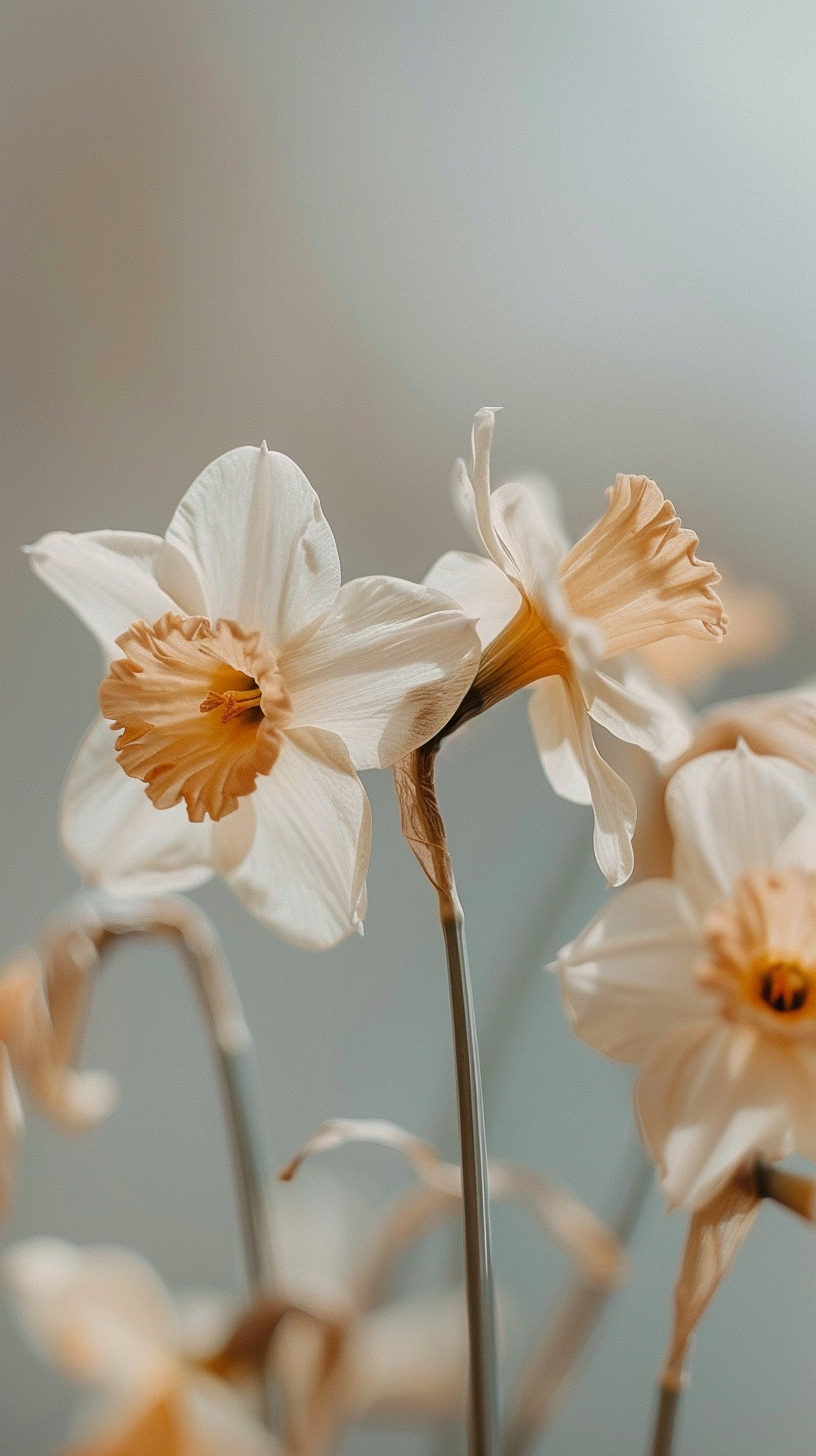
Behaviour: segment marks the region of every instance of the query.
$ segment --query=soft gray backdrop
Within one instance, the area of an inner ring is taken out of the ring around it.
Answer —
[[[793,645],[750,682],[780,686],[815,668],[814,526],[814,8],[805,4],[567,0],[491,3],[288,0],[32,0],[4,7],[0,40],[3,434],[1,948],[18,944],[77,883],[54,837],[58,786],[94,704],[98,653],[79,625],[30,576],[17,548],[49,529],[112,526],[162,531],[186,484],[217,453],[262,438],[297,459],[321,494],[348,575],[375,570],[417,576],[460,536],[447,500],[446,475],[480,404],[501,404],[496,475],[537,465],[558,481],[574,531],[591,522],[617,469],[653,474],[703,538],[704,554],[788,595],[797,628]],[[452,1099],[446,993],[431,894],[399,838],[388,775],[370,782],[376,824],[366,935],[321,958],[286,948],[257,926],[220,886],[200,894],[225,936],[256,1035],[278,1161],[329,1114],[385,1116],[431,1134]],[[68,1144],[31,1119],[16,1210],[3,1237],[39,1232],[136,1245],[177,1285],[235,1287],[233,1217],[219,1118],[191,1002],[170,956],[148,950],[123,953],[98,996],[88,1054],[122,1079],[123,1105],[100,1134]],[[553,874],[584,837],[583,869],[554,919],[542,963],[599,902],[586,814],[552,800],[535,761],[520,701],[499,708],[448,755],[441,780],[470,927],[477,1006],[483,1018]],[[810,1453],[816,1412],[816,1283],[811,1237],[782,1213],[767,1210],[698,1338],[682,1451]],[[510,1070],[489,1106],[492,1149],[550,1171],[601,1208],[627,1135],[628,1076],[571,1041],[550,981],[542,974],[525,1008]],[[635,1242],[637,1278],[615,1306],[579,1393],[547,1442],[555,1456],[639,1449],[645,1438],[683,1220],[666,1219],[655,1196]],[[5,1456],[38,1456],[62,1436],[73,1396],[22,1348],[4,1311],[0,1315],[0,1446]],[[528,1324],[554,1287],[561,1264],[515,1216],[497,1218],[499,1272]],[[372,1186],[396,1187],[396,1161],[376,1152],[347,1162]],[[359,1436],[348,1451],[413,1451],[413,1438]]]

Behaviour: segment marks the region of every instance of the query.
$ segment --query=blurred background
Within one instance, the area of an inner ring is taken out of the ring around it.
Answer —
[[[183,490],[213,456],[261,438],[297,459],[320,494],[348,576],[376,570],[418,578],[451,545],[466,545],[448,502],[447,476],[479,405],[500,404],[495,475],[540,468],[558,484],[573,534],[597,517],[616,470],[651,474],[701,537],[702,553],[744,580],[785,594],[793,632],[769,661],[721,680],[718,695],[790,684],[816,669],[814,340],[816,12],[798,0],[689,0],[681,6],[638,0],[503,1],[387,0],[29,0],[4,7],[0,28],[2,403],[2,701],[0,948],[13,949],[78,885],[55,838],[59,784],[94,708],[99,666],[93,641],[30,574],[18,548],[50,529],[134,528],[162,533]],[[319,958],[279,944],[217,884],[195,896],[218,921],[257,1038],[276,1167],[328,1116],[382,1116],[450,1143],[453,1091],[446,983],[432,895],[400,839],[390,777],[369,776],[376,825],[365,936]],[[123,1103],[104,1130],[70,1144],[30,1117],[15,1211],[0,1232],[3,1242],[35,1233],[134,1245],[176,1286],[238,1288],[233,1208],[219,1112],[193,1004],[167,951],[124,950],[101,981],[87,1057],[121,1079]],[[521,699],[500,706],[448,751],[439,775],[468,922],[478,1016],[490,1024],[502,984],[537,923],[541,967],[601,902],[587,813],[552,798],[535,759]],[[810,1453],[816,1416],[816,1263],[809,1230],[767,1208],[698,1337],[681,1451]],[[629,1075],[571,1040],[550,977],[537,973],[513,1026],[511,1054],[488,1085],[490,1150],[552,1174],[602,1211],[629,1136]],[[652,1196],[633,1244],[636,1277],[610,1310],[579,1391],[541,1448],[561,1456],[641,1449],[646,1439],[683,1223]],[[24,1348],[5,1309],[0,1310],[0,1445],[5,1456],[39,1456],[63,1438],[77,1397]],[[535,1328],[564,1271],[562,1261],[517,1214],[496,1216],[499,1276],[522,1331]],[[406,1180],[394,1154],[374,1150],[324,1161],[382,1197]],[[354,1433],[349,1454],[427,1450],[427,1435]]]

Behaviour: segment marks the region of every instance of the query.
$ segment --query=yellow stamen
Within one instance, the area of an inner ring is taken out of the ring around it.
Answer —
[[[243,691],[228,691],[224,693],[218,693],[211,691],[199,706],[200,713],[207,713],[220,708],[224,709],[221,719],[222,723],[226,723],[252,708],[260,709],[261,703],[261,690],[257,686]]]
[[[794,867],[776,871],[756,872],[742,877],[731,898],[710,916],[706,925],[707,957],[697,974],[701,984],[720,995],[725,1016],[754,1021],[777,1033],[816,1035],[816,874]]]

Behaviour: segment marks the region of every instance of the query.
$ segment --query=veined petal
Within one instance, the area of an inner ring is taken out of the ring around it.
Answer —
[[[564,540],[553,528],[551,521],[544,515],[538,497],[521,482],[510,482],[496,489],[491,496],[491,510],[496,532],[513,563],[517,574],[526,592],[539,612],[547,613],[550,608],[553,582],[558,580],[558,566],[564,554]]]
[[[696,915],[673,880],[653,880],[626,887],[600,911],[581,934],[560,952],[557,963],[563,999],[576,1035],[607,1055],[640,1064],[650,1056],[657,1042],[679,1026],[711,1021],[717,1014],[716,1002],[699,988],[693,975],[704,941]]]
[[[479,663],[480,645],[473,623],[447,598],[430,589],[387,577],[368,577],[341,586],[333,608],[312,636],[280,661],[290,698],[294,723],[334,731],[344,740],[356,769],[387,767],[432,738],[448,721],[470,685]]]
[[[572,802],[587,805],[593,801],[583,761],[583,753],[572,701],[564,679],[556,674],[538,681],[529,699],[528,712],[537,749],[546,775],[554,791],[560,796]]]
[[[143,1259],[126,1249],[101,1246],[84,1250],[58,1239],[31,1239],[6,1249],[0,1267],[21,1324],[31,1343],[47,1360],[70,1377],[122,1392],[134,1392],[155,1382],[173,1360],[177,1334],[176,1319],[170,1296],[158,1276]]]
[[[361,923],[362,895],[370,851],[370,808],[362,785],[354,771],[345,745],[337,735],[311,727],[286,731],[282,750],[271,774],[259,779],[253,799],[256,817],[255,839],[247,856],[227,878],[247,908],[292,943],[311,949],[327,949],[337,944]]]
[[[794,1151],[794,1107],[797,1103],[797,1064],[784,1046],[750,1028],[720,1021],[712,1028],[681,1028],[658,1044],[636,1083],[636,1104],[642,1130],[661,1172],[661,1182],[669,1207],[699,1208],[711,1199],[743,1164],[759,1156],[775,1161]]]
[[[588,783],[595,820],[593,839],[595,857],[610,886],[623,884],[631,875],[634,862],[631,842],[637,815],[634,798],[629,788],[600,755],[592,735],[590,721],[580,688],[574,678],[566,682],[574,726],[571,744]]]
[[[685,763],[671,778],[666,794],[666,807],[674,838],[674,872],[700,915],[705,916],[717,903],[729,897],[737,880],[746,872],[771,865],[786,838],[816,802],[816,777],[786,760],[756,755],[741,742],[735,750],[708,754]]]
[[[451,551],[442,556],[431,569],[425,578],[425,585],[429,588],[443,593],[457,603],[468,617],[474,620],[483,650],[507,626],[519,610],[522,600],[518,590],[499,567],[490,559],[467,553]]]
[[[261,629],[268,645],[279,650],[321,620],[333,602],[340,584],[340,567],[333,535],[322,513],[318,498],[299,466],[285,456],[246,446],[229,452],[207,467],[184,496],[168,529],[166,539],[181,551],[202,581],[210,621],[222,617],[239,622],[244,630]]]
[[[71,608],[99,642],[108,660],[118,655],[115,639],[139,619],[151,623],[168,611],[188,610],[187,604],[173,599],[168,590],[174,588],[191,600],[196,596],[197,586],[194,575],[161,538],[144,533],[103,531],[78,534],[54,531],[27,549],[35,573]],[[156,578],[160,571],[163,585]]]
[[[183,805],[158,811],[148,799],[142,783],[125,775],[115,758],[115,735],[107,721],[99,718],[82,741],[67,776],[63,791],[60,826],[64,851],[90,884],[100,884],[115,895],[140,896],[185,890],[205,882],[213,874],[212,822],[192,824]]]
[[[497,534],[492,513],[492,504],[490,486],[490,453],[495,422],[495,411],[488,406],[478,411],[473,421],[472,438],[473,469],[471,486],[477,527],[485,548],[497,565],[512,578],[516,575],[516,567],[503,542]],[[464,483],[467,479],[464,463],[458,460],[455,469],[461,483],[460,490],[464,490]]]
[[[596,671],[592,679],[593,694],[589,708],[590,716],[616,737],[643,749],[662,763],[673,762],[689,745],[692,735],[689,717],[672,700],[660,692],[635,665],[620,660],[624,665],[619,673]],[[614,669],[616,662],[609,665]]]

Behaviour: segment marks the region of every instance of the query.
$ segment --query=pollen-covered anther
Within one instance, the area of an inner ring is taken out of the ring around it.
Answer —
[[[697,974],[701,984],[721,995],[726,1016],[759,1021],[767,1028],[781,1031],[808,1028],[808,1034],[816,1034],[816,874],[797,867],[747,874],[738,883],[731,899],[719,907],[707,921],[707,959]]]
[[[291,718],[290,703],[275,656],[261,644],[259,635],[223,618],[212,624],[205,618],[166,614],[151,626],[139,621],[116,641],[125,657],[112,663],[99,692],[101,710],[120,734],[115,747],[119,763],[127,774],[144,782],[149,799],[159,808],[169,808],[184,800],[191,821],[218,820],[237,809],[240,798],[253,792],[258,775],[269,773],[281,750],[282,730]]]

